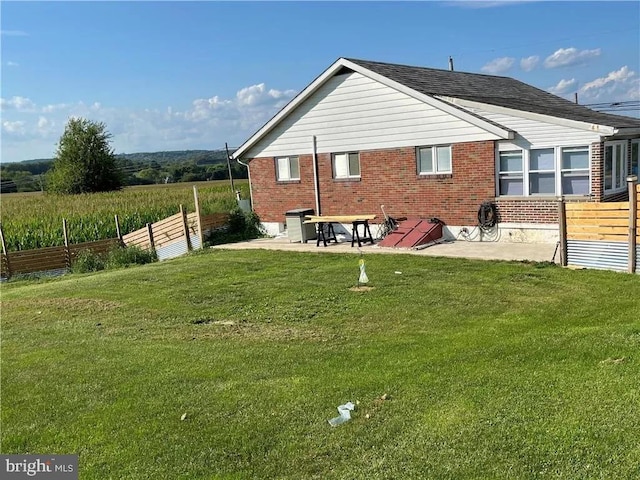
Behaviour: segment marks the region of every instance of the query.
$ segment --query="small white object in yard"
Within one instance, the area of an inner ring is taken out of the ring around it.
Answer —
[[[183,413],[180,419],[182,420],[180,421],[182,421],[186,420],[187,416],[187,415],[186,411],[185,413]]]
[[[328,420],[329,424],[334,427],[341,424],[346,422],[351,419],[350,412],[355,409],[355,405],[351,402],[348,402],[345,404],[337,407],[340,414],[339,416]]]
[[[369,280],[365,270],[365,264],[364,259],[360,259],[359,262],[360,274],[358,283],[359,285],[366,284],[370,281]]]
[[[403,273],[400,271],[395,271],[395,274],[401,275]]]

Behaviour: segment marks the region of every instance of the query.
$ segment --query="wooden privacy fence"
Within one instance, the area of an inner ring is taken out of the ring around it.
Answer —
[[[202,248],[204,235],[213,230],[225,226],[229,220],[229,214],[221,213],[201,215],[196,186],[194,186],[194,195],[196,212],[187,213],[181,204],[179,213],[152,224],[148,224],[143,228],[121,236],[117,215],[115,217],[118,238],[101,240],[76,244],[69,244],[67,231],[66,220],[63,221],[64,246],[52,247],[12,252],[8,252],[0,225],[0,238],[2,245],[2,254],[0,260],[0,276],[9,279],[12,275],[70,269],[80,251],[89,250],[96,254],[103,254],[118,245],[127,246],[136,246],[140,248],[155,251],[159,260],[171,258],[184,254],[193,249]]]
[[[64,270],[71,268],[80,251],[89,250],[97,254],[105,253],[116,246],[120,244],[120,240],[115,238],[96,241],[73,244],[69,244],[62,246],[11,252],[2,253],[0,273],[3,278],[9,278],[14,275],[19,274],[24,274],[47,271]]]
[[[640,185],[629,181],[629,202],[571,203],[561,203],[561,215],[560,236],[564,249],[563,264],[631,272],[637,272],[640,261],[640,253],[637,248],[640,243]]]
[[[228,223],[229,214],[214,214],[201,216],[196,212],[187,214],[181,205],[179,213],[152,224],[148,224],[143,228],[122,236],[124,245],[129,246],[134,245],[140,248],[155,251],[160,260],[171,258],[181,255],[193,249],[202,248],[204,235],[213,229],[221,227]]]

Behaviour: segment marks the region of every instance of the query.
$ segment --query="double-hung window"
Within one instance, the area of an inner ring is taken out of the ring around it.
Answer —
[[[436,174],[448,174],[452,173],[452,161],[451,146],[445,145],[447,146],[441,146],[419,147],[417,150],[417,157],[418,173],[421,175]]]
[[[561,148],[561,188],[564,195],[578,194],[583,195],[588,195],[590,190],[589,177],[589,147],[574,147],[570,148]]]
[[[614,141],[605,143],[604,150],[604,187],[605,193],[608,193],[623,190],[625,187],[627,168],[626,141]]]
[[[515,150],[500,152],[499,157],[499,195],[524,195],[524,187],[523,150]]]
[[[286,157],[276,157],[276,177],[278,181],[283,181],[300,180],[299,161],[297,156],[290,156]]]
[[[640,143],[640,139],[633,139],[631,145],[631,174],[638,176],[639,174],[639,164],[640,160],[639,155]]]
[[[338,153],[334,154],[332,159],[333,165],[334,178],[339,179],[356,178],[360,178],[360,167],[359,154],[352,152],[350,153]]]
[[[555,153],[554,148],[548,148],[544,149],[532,149],[529,153],[529,195],[555,195],[556,190],[555,159]]]

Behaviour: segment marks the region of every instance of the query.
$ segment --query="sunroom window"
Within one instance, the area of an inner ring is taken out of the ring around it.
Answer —
[[[350,153],[338,153],[333,155],[333,164],[334,178],[338,179],[343,178],[360,178],[360,169],[359,154],[352,152]]]
[[[276,172],[277,180],[281,181],[300,180],[299,164],[299,160],[297,156],[290,156],[286,157],[276,157]]]
[[[523,182],[523,153],[520,149],[516,151],[508,151],[500,152],[499,159],[499,195],[524,195]]]
[[[590,194],[590,155],[588,146],[578,146],[574,147],[551,147],[504,151],[498,153],[498,189],[499,195],[522,196],[586,195]]]
[[[556,190],[555,161],[555,153],[552,147],[547,149],[536,149],[530,151],[529,162],[529,195],[554,195]]]
[[[589,180],[589,151],[588,147],[576,147],[574,148],[563,148],[561,154],[562,161],[561,172],[561,179],[562,191],[564,195],[578,194],[585,195],[589,194],[590,189]]]
[[[604,162],[604,187],[605,193],[613,192],[625,189],[627,167],[626,148],[626,141],[617,141],[605,143]]]

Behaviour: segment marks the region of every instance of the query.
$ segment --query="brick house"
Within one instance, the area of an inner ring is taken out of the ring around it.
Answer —
[[[560,195],[568,201],[617,201],[627,198],[626,176],[638,173],[638,149],[640,141],[640,119],[596,112],[510,78],[340,58],[234,152],[233,157],[249,167],[252,204],[268,232],[275,235],[284,229],[286,211],[309,207],[324,215],[378,214],[382,218],[381,204],[391,216],[439,218],[446,224],[445,235],[455,238],[463,231],[472,232],[478,223],[478,207],[486,200],[496,204],[499,222],[493,239],[508,241],[531,241],[556,242],[558,235],[557,200]]]

